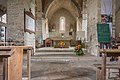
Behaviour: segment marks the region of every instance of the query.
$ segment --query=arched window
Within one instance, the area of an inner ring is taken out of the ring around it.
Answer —
[[[4,23],[7,23],[6,16],[6,14],[4,14],[4,15],[0,17],[0,21]]]
[[[60,17],[60,22],[59,29],[60,33],[64,33],[65,31],[65,17]]]

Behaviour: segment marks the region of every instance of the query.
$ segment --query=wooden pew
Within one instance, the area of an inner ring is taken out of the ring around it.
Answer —
[[[4,51],[1,51],[0,54],[0,58],[4,59],[3,60],[3,80],[22,80],[22,68],[23,60],[22,62],[23,54],[23,49],[19,47],[15,47],[10,49],[12,50],[8,52]]]
[[[32,79],[31,78],[31,71],[30,73],[31,66],[30,68],[31,62],[31,54],[33,54],[34,50],[33,52],[33,47],[29,46],[0,46],[0,51],[11,51],[13,47],[14,48],[19,47],[20,48],[24,51],[26,52],[27,56],[27,72],[28,80]],[[23,53],[24,52],[20,53],[23,54]]]
[[[97,68],[96,75],[96,80],[101,80],[102,74],[101,76],[102,72],[101,74],[102,68],[102,64],[92,64]],[[118,64],[106,64],[106,69],[108,69],[108,79],[110,79],[110,69],[118,69],[118,70],[120,69],[120,65]],[[120,71],[119,71],[119,75],[120,75]]]
[[[102,80],[106,80],[106,58],[109,57],[113,56],[114,57],[120,57],[120,49],[99,49],[99,53],[102,57]],[[120,58],[118,58],[118,63],[120,66]]]

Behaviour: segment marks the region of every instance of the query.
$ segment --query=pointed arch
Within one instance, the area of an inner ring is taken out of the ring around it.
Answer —
[[[56,0],[52,1],[52,2],[49,6],[45,14],[45,17],[47,17],[51,15],[58,10],[58,9],[63,8],[67,9],[75,18],[79,16],[79,12],[77,8],[74,3],[70,0]]]

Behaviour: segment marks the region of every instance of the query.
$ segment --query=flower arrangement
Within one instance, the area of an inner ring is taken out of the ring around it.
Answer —
[[[62,49],[65,45],[65,42],[61,41],[58,43],[58,47],[59,45]]]
[[[84,55],[84,53],[80,44],[76,46],[74,50],[74,52],[77,54],[75,55],[81,56],[79,55]]]

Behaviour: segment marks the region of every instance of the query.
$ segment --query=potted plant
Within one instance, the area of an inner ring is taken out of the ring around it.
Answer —
[[[78,44],[77,46],[76,44],[74,51],[76,54],[76,55],[81,56],[79,55],[84,55],[84,53],[80,44]]]

